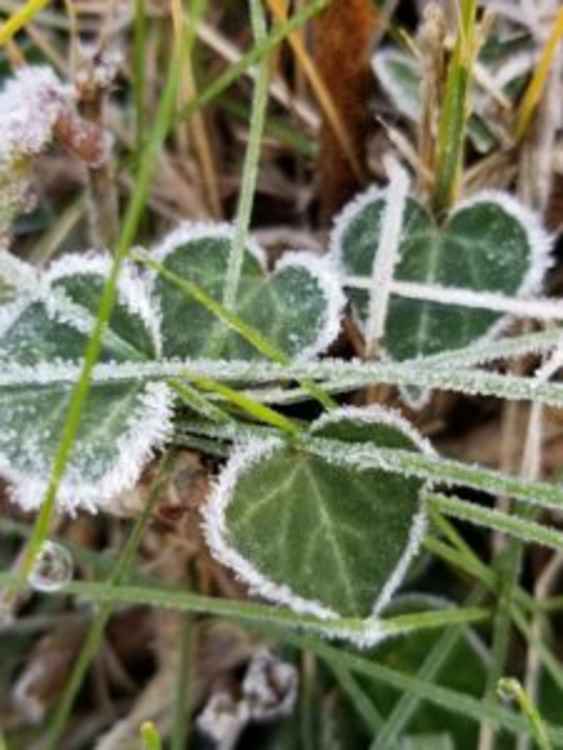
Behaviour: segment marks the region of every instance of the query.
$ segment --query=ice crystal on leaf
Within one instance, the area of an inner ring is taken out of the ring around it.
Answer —
[[[420,496],[421,480],[401,476],[383,467],[366,469],[351,463],[349,456],[366,444],[376,448],[395,448],[432,454],[432,447],[397,413],[375,406],[367,408],[339,408],[313,423],[308,436],[333,441],[337,454],[313,455],[305,445],[289,446],[280,440],[252,441],[238,446],[225,467],[204,512],[207,541],[215,557],[230,568],[260,596],[289,607],[298,613],[312,615],[324,621],[323,632],[332,637],[345,637],[362,646],[373,645],[383,636],[377,617],[403,579],[408,566],[419,547],[425,532],[426,516]],[[357,618],[357,629],[337,625],[340,617]]]
[[[108,508],[114,495],[134,485],[151,454],[165,443],[172,430],[173,395],[165,379],[171,376],[181,377],[187,357],[198,356],[199,345],[216,332],[217,319],[173,284],[157,284],[159,277],[143,275],[127,262],[120,275],[114,309],[103,335],[100,357],[84,407],[73,453],[58,494],[59,510]],[[25,509],[35,509],[41,503],[65,418],[71,390],[79,375],[87,342],[94,325],[102,291],[111,270],[111,259],[94,253],[63,256],[42,274],[6,253],[0,254],[0,274],[17,287],[18,295],[0,314],[0,361],[3,366],[0,381],[0,473],[12,483],[14,499]],[[259,251],[250,261],[256,276],[254,289],[270,301],[274,281],[278,284],[267,322],[279,333],[278,342],[293,359],[314,356],[332,342],[338,331],[339,314],[343,299],[336,276],[326,263],[303,254],[285,256],[271,282],[258,258]],[[198,267],[192,262],[202,240],[209,253],[203,278],[195,277],[195,282],[207,283],[207,273],[214,262],[222,269],[232,230],[228,225],[200,225],[174,231],[162,243],[167,251],[162,260],[174,259],[173,270],[180,282],[193,279]],[[248,324],[258,328],[265,323],[262,311],[252,303],[243,309]],[[216,273],[210,290],[220,296],[223,279]],[[235,344],[235,352],[248,343],[242,339]]]

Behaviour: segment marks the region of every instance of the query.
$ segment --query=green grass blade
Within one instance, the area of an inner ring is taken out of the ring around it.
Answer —
[[[302,435],[303,429],[298,423],[288,418],[268,407],[255,401],[244,394],[208,378],[194,376],[190,378],[200,389],[218,394],[222,396],[230,403],[239,407],[245,412],[258,421],[278,429],[294,437]],[[190,377],[189,372],[186,377]]]
[[[476,0],[461,0],[461,14],[458,35],[449,65],[444,99],[439,124],[436,151],[436,180],[434,188],[433,205],[435,211],[439,217],[455,203],[462,168],[466,121],[468,116],[468,100],[475,47]]]
[[[191,690],[194,677],[193,673],[195,661],[193,657],[194,651],[194,619],[187,613],[184,618],[181,640],[180,658],[179,660],[172,734],[170,746],[172,750],[187,750],[189,737],[189,721],[191,710]]]
[[[410,693],[425,701],[451,712],[470,718],[479,723],[485,718],[497,727],[508,731],[515,735],[523,733],[530,734],[530,727],[526,720],[503,707],[486,705],[479,700],[465,694],[439,686],[433,683],[378,664],[373,660],[334,647],[311,637],[287,635],[285,640],[308,648],[324,659],[331,660],[356,673],[390,686],[402,693]],[[547,726],[548,735],[555,747],[563,747],[563,728]]]
[[[384,723],[384,719],[377,709],[370,697],[368,697],[352,675],[349,670],[340,665],[326,659],[327,665],[333,673],[341,688],[355,708],[358,715],[363,721],[366,727],[370,732],[375,733],[379,732]],[[392,750],[389,746],[387,750]]]
[[[540,544],[553,549],[559,550],[563,549],[563,531],[546,527],[538,523],[524,518],[481,506],[475,503],[461,500],[455,497],[438,494],[429,494],[425,496],[429,503],[438,510],[446,515],[497,531],[508,534],[524,542]]]
[[[111,600],[107,600],[102,605],[89,630],[77,661],[73,669],[62,696],[49,725],[46,741],[46,750],[57,750],[60,746],[62,736],[76,698],[88,669],[100,648],[105,628],[113,610],[113,604]],[[106,586],[110,590],[125,581],[135,560],[135,556],[163,482],[166,477],[167,459],[162,464],[158,477],[151,490],[148,501],[142,514],[135,523],[122,554],[115,565]]]
[[[35,16],[44,8],[49,4],[50,0],[29,0],[24,4],[22,8],[13,13],[11,17],[0,26],[0,46],[4,45],[12,39],[14,35],[32,21]]]
[[[178,287],[187,296],[194,299],[208,310],[227,326],[236,332],[267,358],[282,366],[289,366],[290,361],[286,354],[271,344],[267,338],[254,328],[243,321],[239,316],[227,309],[193,281],[182,277],[166,268],[163,264],[156,261],[146,254],[136,253],[133,256],[138,262],[147,266]],[[333,408],[335,404],[329,396],[318,386],[307,379],[302,379],[302,386],[307,392],[327,409]]]
[[[245,248],[248,238],[257,180],[261,145],[267,108],[270,71],[269,57],[265,54],[260,63],[253,96],[248,142],[245,155],[236,218],[236,227],[229,258],[224,290],[223,303],[226,309],[232,310],[235,306],[243,264]],[[258,46],[263,43],[266,37],[266,22],[261,0],[250,0],[251,17],[255,42]]]
[[[540,750],[552,750],[553,746],[551,742],[543,721],[537,708],[521,685],[516,679],[510,678],[505,678],[498,682],[497,689],[499,696],[505,698],[507,697],[515,699],[519,705],[522,712],[529,722],[532,734]]]
[[[364,633],[365,621],[355,618],[343,618],[335,620],[322,620],[309,615],[299,615],[285,608],[250,602],[209,597],[179,590],[137,585],[114,585],[110,583],[97,583],[74,581],[57,591],[56,595],[74,594],[102,605],[104,602],[145,605],[185,612],[208,614],[258,624],[271,624],[287,628],[307,628],[322,633],[326,631],[330,633],[341,628],[349,632]],[[422,630],[446,627],[461,623],[468,624],[481,622],[491,616],[488,610],[475,608],[461,609],[425,612],[386,618],[377,621],[383,635],[394,636]],[[13,582],[15,576],[0,572],[0,584]]]
[[[409,693],[403,693],[377,734],[370,746],[370,750],[394,750],[394,747],[400,736],[407,728],[410,721],[417,710],[422,700],[420,696]],[[436,679],[448,658],[466,631],[464,624],[447,629],[440,637],[432,647],[417,673],[417,679],[432,682]],[[467,598],[466,606],[471,608],[480,604],[484,597],[483,589],[477,589]]]
[[[184,380],[176,379],[169,381],[170,385],[175,391],[184,404],[203,417],[211,421],[220,423],[231,421],[232,417],[222,409],[218,407],[203,396],[199,391]]]
[[[116,297],[118,278],[135,236],[146,200],[157,155],[169,129],[176,95],[180,67],[183,56],[183,46],[179,47],[173,55],[155,123],[149,142],[143,153],[135,188],[127,210],[121,235],[117,245],[111,272],[104,286],[95,323],[86,350],[80,376],[72,391],[59,445],[55,456],[48,486],[21,568],[19,587],[24,586],[43,543],[49,532],[55,508],[56,496],[78,432],[82,409],[90,388],[92,372],[100,354],[103,336],[108,324]]]
[[[436,456],[428,456],[412,451],[376,448],[367,444],[355,445],[352,451],[349,443],[336,440],[309,436],[306,447],[310,452],[340,464],[366,468],[378,468],[420,478],[453,486],[466,486],[495,495],[503,495],[513,497],[531,506],[560,510],[563,506],[563,489],[558,484],[539,481],[529,481],[490,469]],[[211,425],[194,420],[184,425],[178,422],[178,427],[197,434],[231,440],[235,438],[262,437],[276,433],[268,428],[246,425]]]
[[[198,96],[191,101],[178,113],[176,120],[187,118],[219,96],[247,70],[260,61],[263,57],[271,52],[294,31],[300,28],[329,5],[330,0],[313,0],[298,11],[286,22],[275,27],[271,33],[259,44],[254,45],[252,49],[241,57],[239,61],[231,66],[220,75]]]

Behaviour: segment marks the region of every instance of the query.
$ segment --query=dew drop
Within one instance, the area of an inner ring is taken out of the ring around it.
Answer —
[[[54,592],[59,590],[72,580],[74,564],[69,550],[63,546],[47,540],[41,548],[28,579],[29,585],[36,590],[44,592]]]

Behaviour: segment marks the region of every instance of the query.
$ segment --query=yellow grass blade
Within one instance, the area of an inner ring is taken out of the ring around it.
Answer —
[[[294,33],[289,35],[288,40],[298,61],[302,68],[337,138],[357,177],[362,178],[363,170],[356,157],[355,152],[344,123],[334,103],[327,87],[319,75],[313,62],[304,45],[300,35]],[[266,0],[275,18],[279,21],[287,20],[285,0]]]
[[[515,134],[516,139],[520,140],[526,133],[535,110],[541,98],[546,81],[556,53],[558,44],[563,34],[563,9],[561,9],[556,18],[550,35],[543,49],[540,59],[520,105],[516,121]]]
[[[31,20],[38,13],[48,4],[50,0],[28,0],[24,7],[14,13],[0,28],[0,46],[4,45],[8,41]]]

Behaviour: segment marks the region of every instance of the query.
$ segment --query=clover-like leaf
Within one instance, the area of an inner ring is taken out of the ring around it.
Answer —
[[[437,226],[425,208],[413,198],[408,199],[405,207],[394,275],[394,281],[414,282],[477,292],[497,292],[507,296],[524,298],[539,291],[550,260],[551,241],[534,214],[505,193],[484,191],[455,208],[442,227]],[[392,359],[403,360],[467,346],[498,332],[509,320],[505,315],[489,310],[401,297],[392,294],[387,312],[384,340],[385,350]],[[346,276],[369,281],[378,251],[383,214],[387,199],[387,191],[371,188],[348,205],[336,220],[331,241],[331,252],[343,275],[343,285],[347,286]],[[352,283],[347,292],[360,325],[366,322],[369,304],[369,290]]]
[[[372,61],[373,70],[379,82],[397,110],[409,120],[416,123],[420,122],[422,115],[421,84],[421,72],[420,63],[412,56],[392,47],[388,47],[374,54]],[[468,135],[473,145],[478,152],[484,154],[489,153],[497,143],[494,131],[488,124],[485,118],[474,112],[470,115],[467,125]],[[520,91],[519,87],[521,79],[517,70],[506,82],[502,76],[504,70],[498,73],[498,89],[504,88],[507,95],[516,96]],[[479,92],[475,91],[474,99],[480,100]]]
[[[0,473],[11,482],[15,499],[23,508],[34,509],[41,503],[50,473],[52,461],[60,439],[77,365],[83,354],[94,322],[100,294],[111,262],[101,257],[67,256],[55,264],[35,289],[22,292],[16,301],[4,308],[0,320],[0,359],[3,365],[3,384],[0,388]],[[171,396],[165,384],[132,380],[94,382],[83,408],[77,439],[58,496],[59,509],[72,510],[84,506],[93,510],[136,481],[152,450],[163,442],[171,428]],[[143,286],[128,267],[121,276],[117,302],[104,338],[100,361],[117,366],[124,363],[138,362],[155,356],[160,348],[156,315],[152,312]],[[53,368],[60,374],[58,378],[50,378]],[[69,376],[64,374],[68,364]]]
[[[228,461],[205,511],[205,527],[210,548],[217,559],[233,569],[250,587],[265,598],[287,605],[296,611],[324,618],[371,618],[379,613],[400,583],[424,533],[425,513],[420,500],[421,479],[403,477],[386,470],[364,469],[315,455],[308,451],[306,435],[300,446],[293,446],[276,439],[265,442],[255,442],[239,447]],[[380,447],[431,452],[431,447],[396,413],[377,407],[363,409],[350,407],[336,410],[318,420],[311,427],[310,437],[343,441],[349,445],[349,453],[367,442]]]
[[[269,341],[292,358],[308,358],[326,349],[338,333],[341,310],[344,300],[337,278],[326,261],[307,253],[287,253],[270,276],[266,271],[264,253],[254,241],[249,240],[246,247],[235,311],[243,320],[266,336]],[[199,303],[188,298],[184,292],[167,279],[155,273],[152,282],[152,298],[161,311],[163,351],[164,357],[242,359],[247,360],[261,358],[261,354],[237,333],[230,330]],[[184,224],[167,236],[151,255],[176,275],[196,283],[217,301],[222,302],[230,250],[235,230],[230,225]]]

